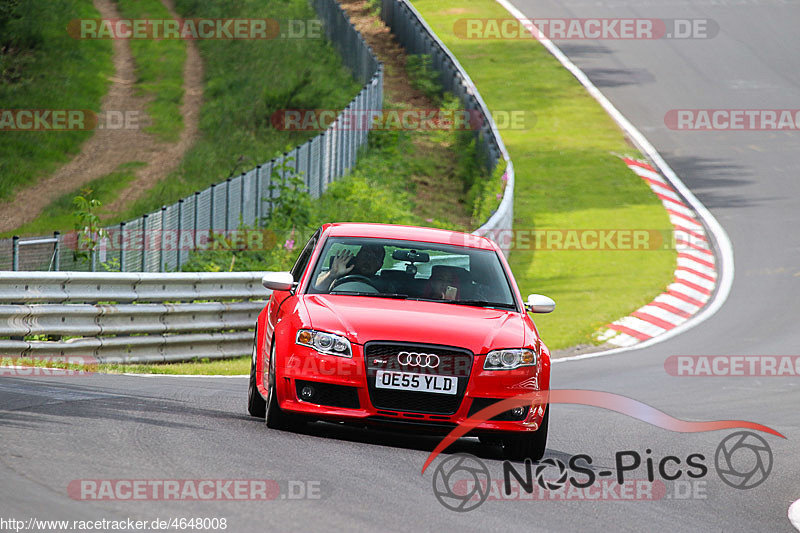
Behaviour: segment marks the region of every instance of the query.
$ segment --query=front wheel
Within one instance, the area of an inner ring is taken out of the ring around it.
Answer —
[[[279,405],[276,394],[275,349],[275,345],[273,341],[270,355],[268,375],[268,393],[266,401],[266,424],[270,429],[285,430],[290,430],[297,429],[301,422],[297,417],[290,415],[282,410]]]
[[[549,422],[549,404],[545,410],[541,424],[538,430],[532,433],[508,434],[503,437],[503,450],[505,458],[511,460],[523,460],[527,458],[534,462],[538,461],[545,455]]]
[[[259,418],[265,418],[266,408],[266,402],[258,391],[257,384],[256,359],[257,357],[257,333],[254,342],[253,354],[251,362],[249,383],[248,390],[248,411],[251,416]]]

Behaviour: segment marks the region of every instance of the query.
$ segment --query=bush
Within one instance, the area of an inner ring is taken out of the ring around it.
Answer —
[[[407,58],[406,69],[413,87],[422,92],[437,106],[441,105],[443,100],[444,90],[440,80],[439,73],[433,69],[431,56],[426,54],[410,55]]]

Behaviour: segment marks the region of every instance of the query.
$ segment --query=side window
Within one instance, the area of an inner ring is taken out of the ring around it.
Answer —
[[[291,271],[291,273],[295,281],[299,281],[303,273],[307,266],[318,239],[321,230],[317,230],[307,243],[298,258]]]

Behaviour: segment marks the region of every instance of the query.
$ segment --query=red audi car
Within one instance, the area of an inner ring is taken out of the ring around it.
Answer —
[[[274,292],[258,317],[249,383],[248,408],[251,415],[265,418],[268,428],[289,430],[310,419],[403,427],[411,431],[449,431],[471,415],[500,400],[539,390],[550,390],[550,356],[527,312],[551,312],[556,304],[546,296],[532,295],[524,302],[501,250],[489,239],[463,233],[428,228],[377,224],[346,223],[322,225],[306,244],[291,272],[267,272],[262,284]],[[549,414],[547,403],[513,408],[477,426],[472,432],[484,442],[503,446],[506,457],[540,459],[545,452]]]

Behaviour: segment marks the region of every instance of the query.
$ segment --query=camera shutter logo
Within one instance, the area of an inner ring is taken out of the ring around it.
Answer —
[[[491,479],[490,473],[485,464],[472,455],[459,453],[448,457],[435,468],[433,479],[433,491],[438,501],[445,507],[453,511],[462,512],[470,511],[478,507],[485,502],[489,494]],[[457,484],[467,488],[464,494],[457,494],[455,490]]]
[[[422,368],[435,368],[439,366],[440,360],[438,356],[434,354],[430,354],[404,351],[397,354],[397,359],[400,365],[405,366],[414,366]]]
[[[537,482],[543,489],[550,490],[557,490],[561,488],[566,484],[568,473],[567,467],[561,460],[557,459],[548,458],[539,462],[535,469],[535,475]],[[558,479],[553,480],[548,480],[544,478],[544,472],[549,467],[556,467],[559,471]]]
[[[765,439],[754,433],[747,431],[739,431],[728,436],[720,442],[715,454],[715,467],[721,480],[731,487],[744,490],[756,487],[765,481],[770,474],[773,464],[773,457],[771,449]]]

